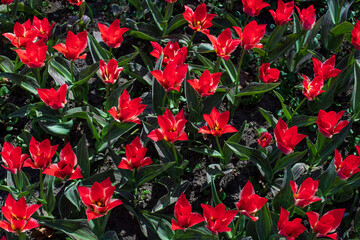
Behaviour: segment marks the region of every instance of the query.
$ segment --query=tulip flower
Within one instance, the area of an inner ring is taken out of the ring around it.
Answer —
[[[7,240],[5,236],[3,236],[0,240]]]
[[[342,117],[345,112],[346,111],[341,111],[337,113],[334,111],[327,112],[323,110],[320,110],[317,118],[316,122],[319,128],[319,131],[326,137],[331,139],[334,134],[338,134],[349,122],[345,120],[339,122],[340,118]]]
[[[227,61],[230,57],[230,55],[237,47],[240,44],[241,40],[237,39],[232,39],[231,31],[230,28],[226,28],[217,38],[215,36],[208,34],[207,35],[207,36],[211,42],[215,51],[217,55]]]
[[[101,37],[105,43],[105,44],[111,48],[119,48],[121,45],[123,41],[123,35],[127,30],[128,32],[129,28],[120,28],[120,23],[119,19],[115,19],[112,24],[108,27],[106,25],[98,23],[98,27],[100,31],[101,35]]]
[[[45,41],[41,40],[34,43],[30,41],[30,42],[27,43],[26,48],[25,50],[20,49],[16,49],[15,51],[18,55],[21,61],[25,64],[30,68],[40,68],[45,65],[44,60],[45,62],[48,46],[43,42]]]
[[[243,49],[247,50],[251,49],[255,47],[258,48],[262,48],[262,44],[260,44],[260,41],[263,37],[265,33],[266,28],[266,24],[259,24],[259,26],[255,20],[253,20],[245,26],[243,30],[239,27],[235,26],[233,27],[240,38],[240,44]]]
[[[146,151],[147,153],[147,148],[143,147],[138,136],[131,142],[132,143],[126,145],[125,150],[126,158],[122,158],[122,160],[118,166],[118,168],[123,169],[132,169],[130,170],[142,168],[141,167],[149,165],[153,163],[150,157],[145,157]]]
[[[33,218],[30,217],[41,207],[41,204],[34,204],[27,206],[26,202],[25,197],[21,197],[18,201],[14,200],[10,193],[9,193],[5,202],[5,205],[1,207],[1,211],[7,221],[3,220],[0,221],[0,228],[10,232],[18,234],[23,232],[28,231],[39,226],[38,222]]]
[[[322,200],[319,197],[315,196],[316,193],[318,189],[318,182],[320,181],[314,180],[310,177],[306,179],[305,179],[299,189],[298,186],[294,181],[290,181],[290,185],[293,192],[294,193],[295,205],[303,208],[314,202]]]
[[[8,5],[14,1],[12,0],[1,0],[1,3],[4,4]],[[4,238],[4,237],[3,236],[3,238]],[[1,238],[1,240],[2,240],[2,239]],[[5,240],[6,240],[6,239],[5,238]]]
[[[261,209],[267,202],[268,200],[265,198],[261,197],[255,193],[253,186],[250,181],[247,181],[247,182],[242,190],[240,191],[239,200],[235,205],[242,215],[244,215],[250,218],[254,222],[258,220],[258,217],[255,216],[255,213]]]
[[[292,20],[291,16],[292,16],[294,8],[294,2],[293,0],[287,3],[284,3],[282,0],[278,0],[278,7],[275,13],[273,10],[269,10],[269,11],[274,19],[275,23],[275,24],[280,26],[285,24],[291,20]]]
[[[66,96],[67,90],[67,86],[68,85],[64,84],[56,91],[54,88],[48,89],[37,89],[38,94],[41,100],[48,106],[53,109],[59,109],[64,108],[66,103],[67,103]]]
[[[206,4],[202,3],[194,11],[189,7],[185,5],[185,11],[183,14],[184,19],[189,22],[189,27],[195,31],[199,31],[208,34],[209,32],[208,27],[209,29],[212,25],[211,21],[214,17],[218,15],[214,14],[207,14]]]
[[[2,159],[2,160],[5,165],[2,165],[4,168],[14,174],[16,174],[21,171],[21,167],[23,166],[24,160],[28,158],[28,154],[22,154],[22,151],[20,147],[14,147],[12,144],[5,141],[3,145],[2,152],[0,152]]]
[[[263,148],[265,148],[269,146],[271,142],[272,138],[272,135],[270,133],[266,132],[262,132],[259,139],[257,139],[258,144]]]
[[[162,53],[163,55],[163,62],[162,60],[163,65],[165,65],[172,61],[176,62],[177,65],[181,65],[185,62],[187,55],[187,47],[185,47],[179,48],[179,46],[177,42],[173,42],[169,41],[165,47],[163,48],[156,42],[151,42],[151,43],[153,47],[153,51],[149,53],[158,60]]]
[[[214,207],[209,206],[211,205],[204,204],[200,204],[203,209],[203,215],[207,224],[206,226],[212,233],[217,234],[221,232],[229,232],[232,230],[228,226],[233,220],[235,216],[236,216],[238,211],[236,210],[230,210],[226,211],[225,208],[225,204],[221,203]]]
[[[356,173],[360,172],[359,166],[360,164],[360,158],[359,156],[351,155],[348,156],[343,160],[341,155],[336,148],[335,151],[334,163],[337,174],[342,180],[346,180]],[[360,156],[360,148],[359,146],[355,146],[359,154]]]
[[[337,233],[334,233],[339,226],[341,222],[345,212],[344,208],[340,209],[338,209],[332,210],[326,213],[319,219],[319,213],[313,212],[307,212],[306,215],[308,216],[310,225],[313,230],[314,233],[317,233],[316,237],[319,238],[329,238],[335,240],[337,239]]]
[[[51,36],[52,31],[55,25],[54,21],[50,26],[49,23],[49,22],[47,18],[45,18],[42,20],[39,19],[35,16],[34,15],[33,22],[33,26],[32,24],[33,29],[37,31],[38,32],[37,37],[41,40],[42,38],[45,42],[49,40]]]
[[[356,49],[360,50],[360,21],[358,20],[357,20],[355,25],[351,33],[351,42]]]
[[[210,134],[214,136],[220,136],[226,133],[238,132],[237,131],[233,126],[232,126],[228,124],[230,113],[229,111],[224,112],[220,114],[218,110],[214,107],[211,112],[209,116],[209,114],[203,114],[204,120],[207,122],[208,126],[204,126],[199,129],[199,133]]]
[[[147,106],[143,104],[141,104],[141,98],[139,97],[132,100],[131,101],[130,96],[126,89],[125,88],[121,96],[119,97],[118,102],[118,109],[114,106],[109,110],[108,111],[110,114],[114,119],[115,120],[119,122],[132,122],[138,124],[140,124],[140,120],[138,117],[144,110]]]
[[[77,158],[69,142],[61,151],[59,157],[60,161],[56,164],[52,164],[47,168],[43,171],[43,174],[54,176],[63,180],[67,177],[71,180],[76,179],[83,178],[80,167],[77,163]]]
[[[72,32],[70,30],[67,34],[66,42],[65,44],[61,43],[54,46],[53,48],[60,52],[60,53],[64,54],[65,57],[72,61],[76,60],[77,59],[85,59],[86,57],[86,53],[80,56],[81,53],[83,53],[87,46],[87,32],[85,31],[81,32],[76,35]]]
[[[172,229],[173,231],[178,230],[186,230],[186,229],[202,222],[205,220],[199,213],[190,212],[192,211],[192,207],[186,198],[185,194],[183,193],[182,192],[176,203],[174,209],[175,209],[174,213],[176,220],[172,218]]]
[[[243,6],[243,11],[248,15],[252,17],[259,15],[261,10],[271,5],[267,3],[262,0],[242,0]]]
[[[310,81],[310,80],[307,76],[303,74],[303,89],[302,91],[305,97],[310,101],[314,100],[318,95],[324,92],[325,92],[322,88],[324,85],[323,77],[319,75],[314,78],[313,81]]]
[[[36,39],[38,34],[37,31],[33,30],[32,27],[30,19],[29,19],[23,24],[19,24],[21,23],[16,22],[14,26],[14,33],[4,33],[3,36],[7,38],[11,41],[12,45],[18,48],[26,47],[27,42],[34,42]]]
[[[205,97],[214,94],[218,86],[221,76],[221,72],[211,74],[208,70],[205,70],[199,79],[193,79],[187,80],[188,82],[201,97]]]
[[[289,221],[289,212],[281,207],[280,217],[278,223],[277,227],[279,231],[278,233],[282,236],[289,240],[294,240],[307,229],[301,224],[302,220],[301,218],[296,218],[291,221]]]
[[[169,3],[173,3],[177,2],[177,0],[165,0]]]
[[[114,83],[118,78],[124,67],[118,67],[118,64],[116,60],[115,59],[111,59],[107,64],[101,59],[100,60],[100,69],[101,77],[102,79],[105,84],[114,84]]]
[[[305,9],[300,10],[297,6],[295,6],[299,14],[300,19],[300,23],[303,29],[306,30],[311,30],[313,27],[315,23],[316,16],[315,13],[315,9],[313,5],[311,5],[311,6]]]
[[[275,128],[274,135],[275,136],[276,144],[280,151],[287,155],[293,152],[296,145],[302,140],[306,137],[306,135],[300,134],[297,133],[297,126],[293,126],[289,129],[287,125],[280,117]]]
[[[54,156],[57,150],[58,146],[58,145],[51,146],[50,140],[48,139],[45,140],[39,143],[34,137],[32,137],[29,144],[29,150],[31,157],[33,160],[32,162],[31,159],[27,159],[24,163],[24,167],[30,167],[33,169],[39,169],[44,170],[48,167],[50,166],[52,157]]]
[[[260,66],[259,71],[259,77],[262,82],[266,83],[270,83],[277,82],[280,75],[280,71],[278,69],[274,68],[270,68],[270,63],[264,63]]]
[[[186,134],[184,130],[187,120],[185,120],[184,113],[182,109],[175,117],[169,109],[166,109],[164,114],[159,116],[158,117],[158,123],[160,127],[159,129],[152,130],[148,135],[149,138],[156,142],[161,140],[163,139],[168,142],[174,143],[176,141],[184,141],[188,140],[187,134]]]
[[[324,62],[323,63],[317,59],[316,58],[312,58],[314,67],[313,68],[315,77],[318,76],[322,76],[324,81],[330,78],[335,77],[341,72],[341,70],[335,68],[335,55],[333,55],[333,56]]]
[[[82,201],[87,208],[86,213],[88,221],[97,218],[101,217],[105,215],[112,209],[124,203],[118,199],[112,199],[113,194],[115,190],[115,186],[112,186],[111,182],[109,177],[100,183],[96,182],[91,187],[79,186],[77,187],[79,192],[80,197]]]
[[[180,92],[180,89],[181,85],[185,78],[187,73],[188,65],[186,64],[182,65],[178,65],[174,62],[169,62],[163,71],[159,70],[154,70],[150,72],[164,89],[167,92],[175,90]]]
[[[79,6],[85,1],[83,0],[68,0],[70,4],[74,5]]]

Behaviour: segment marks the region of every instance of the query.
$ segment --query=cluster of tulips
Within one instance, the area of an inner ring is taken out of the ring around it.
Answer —
[[[49,139],[39,142],[32,136],[28,148],[30,155],[23,153],[20,147],[4,141],[1,154],[4,168],[12,173],[17,190],[22,191],[21,175],[22,169],[27,167],[39,170],[40,187],[40,198],[34,199],[42,204],[27,204],[24,196],[16,200],[9,194],[1,211],[5,219],[0,221],[0,228],[16,234],[25,239],[24,232],[39,227],[39,223],[31,216],[46,204],[43,182],[44,175],[51,175],[64,181],[73,180],[80,181],[83,177],[77,158],[70,143],[66,144],[59,153],[59,161],[54,164],[53,159],[58,149],[58,145],[52,145]],[[212,71],[204,70],[199,78],[190,79],[186,81],[199,96],[198,109],[202,99],[215,94],[221,81],[222,73],[220,67],[221,61],[228,61],[239,45],[241,51],[235,83],[235,94],[239,93],[239,78],[245,53],[254,48],[263,48],[261,41],[265,35],[266,24],[259,24],[254,20],[248,22],[251,17],[258,16],[261,10],[271,5],[261,0],[242,0],[244,13],[248,15],[243,28],[232,26],[238,37],[234,39],[230,28],[225,29],[217,36],[210,34],[209,28],[213,26],[212,20],[217,14],[208,14],[205,2],[194,10],[186,5],[183,17],[194,32],[190,43],[198,32],[206,35],[218,58]],[[189,140],[184,109],[171,108],[179,105],[169,97],[182,92],[181,88],[189,72],[188,55],[192,45],[181,47],[177,41],[169,41],[165,46],[153,41],[151,54],[160,68],[149,72],[165,92],[161,103],[163,114],[157,116],[158,127],[148,132],[147,137],[155,142],[164,141],[171,145],[177,161],[175,142]],[[22,24],[16,21],[13,32],[3,34],[13,45],[20,61],[35,72],[40,88],[36,89],[40,99],[51,109],[64,109],[69,99],[67,95],[70,90],[67,82],[56,89],[46,88],[47,80],[40,77],[40,68],[44,67],[47,58],[52,57],[47,44],[51,37],[55,23],[50,24],[47,18],[41,20],[36,17]],[[258,196],[249,180],[240,192],[239,200],[235,205],[237,210],[227,210],[223,202],[214,206],[202,203],[203,215],[191,211],[192,207],[183,192],[176,202],[174,216],[171,222],[172,230],[185,230],[205,221],[207,229],[215,236],[222,232],[236,231],[239,224],[232,230],[229,225],[239,213],[255,222],[260,218],[255,214],[266,205],[269,199]],[[109,48],[109,61],[99,60],[99,75],[106,86],[105,109],[115,122],[140,124],[145,121],[141,116],[147,107],[139,97],[132,99],[126,87],[119,97],[117,106],[111,106],[108,100],[111,89],[124,69],[113,56],[112,49],[121,47],[124,34],[131,29],[119,27],[121,22],[117,19],[108,26],[98,23],[98,27],[103,41]],[[319,181],[308,176],[299,187],[294,181],[290,181],[294,204],[286,209],[281,207],[277,226],[278,234],[290,240],[298,238],[307,229],[302,223],[303,218],[292,218],[294,206],[304,209],[311,204],[323,200],[317,196]],[[122,200],[113,198],[115,189],[109,177],[101,182],[95,182],[91,187],[77,186],[78,193],[85,207],[88,221],[108,215],[110,210],[122,204]],[[325,91],[323,87],[329,79],[337,77],[342,71],[335,67],[336,63],[335,54],[323,62],[315,58],[312,59],[314,76],[312,80],[303,74],[302,91],[304,98],[290,117],[307,101],[312,101]],[[296,146],[308,136],[298,133],[298,126],[289,127],[282,118],[278,118],[273,134],[267,131],[262,132],[257,141],[261,149],[267,149],[274,141],[281,152],[279,157],[292,154]],[[196,123],[204,122],[208,123],[197,128],[197,133],[214,136],[219,154],[224,155],[219,139],[223,134],[239,132],[236,128],[229,123],[231,111],[220,112],[218,107],[213,107],[210,114],[199,114]],[[337,230],[345,213],[345,208],[332,209],[326,213],[311,211],[306,212],[311,229],[309,232],[314,239],[324,237],[337,239]],[[85,51],[88,45],[88,34],[86,30],[77,34],[68,30],[65,43],[60,43],[52,47],[71,62],[71,75],[74,79],[73,65],[75,60],[87,58]],[[148,150],[137,135],[125,148],[125,154],[117,167],[135,172],[143,167],[153,164],[152,158],[146,155]],[[346,120],[340,120],[345,112],[319,110],[316,122],[319,132],[326,138],[331,139],[350,123]],[[345,181],[360,171],[360,157],[351,154],[344,159],[336,148],[333,165],[339,178]],[[269,11],[278,27],[291,21],[295,6],[294,1],[286,3],[278,0],[278,9]],[[269,63],[262,63],[259,67],[258,77],[264,84],[277,82],[281,73]],[[315,9],[312,5],[305,9],[297,9],[302,29],[308,31],[313,28],[316,20]],[[351,44],[360,51],[360,21],[358,20],[351,33]],[[85,1],[68,0],[72,4],[79,6]],[[12,0],[0,0],[4,4],[11,4]],[[171,5],[178,0],[165,0]],[[360,155],[360,146],[355,147]]]

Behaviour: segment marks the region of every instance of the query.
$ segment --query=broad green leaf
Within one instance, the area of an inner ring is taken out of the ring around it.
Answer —
[[[207,147],[199,148],[189,148],[189,150],[199,153],[204,155],[213,157],[217,158],[221,158],[222,157],[220,153],[216,150],[209,148],[206,146]]]
[[[324,173],[323,173],[316,179],[319,180],[319,184],[318,189],[323,193],[332,185],[335,180],[337,176],[336,170],[335,169],[334,160],[332,160],[329,164]]]
[[[240,93],[237,94],[236,97],[247,96],[253,96],[258,94],[262,94],[270,91],[274,89],[280,85],[280,83],[259,83],[253,82],[248,86],[241,90]]]
[[[162,114],[163,112],[162,108],[164,104],[164,99],[166,103],[166,96],[167,94],[163,88],[155,78],[156,77],[152,77],[152,105],[154,112],[158,115]],[[161,70],[163,55],[161,55],[157,61],[155,66],[155,70]]]
[[[124,90],[124,89],[128,88],[132,85],[134,81],[132,80],[133,81],[128,81],[120,85],[119,87],[112,91],[109,97],[109,106],[118,106],[118,102],[119,98],[123,92]]]
[[[233,134],[227,141],[228,142],[239,143],[242,138],[244,132],[248,127],[249,126],[245,120],[241,126],[237,133]],[[230,149],[228,145],[224,144],[223,148],[224,160],[225,163],[228,163],[233,153],[231,149]]]
[[[339,19],[338,18],[340,15],[339,10],[340,12],[340,5],[338,0],[327,0],[328,9],[329,9],[332,22],[334,25],[338,23]]]
[[[88,149],[86,141],[86,135],[83,135],[79,141],[77,146],[76,149],[76,154],[78,161],[79,166],[80,166],[83,177],[86,178],[90,175],[90,161],[88,153]]]
[[[263,109],[264,108],[259,107],[259,110],[260,112],[263,116],[273,129],[275,129],[277,122],[278,121],[271,112]]]
[[[184,18],[182,14],[177,14],[179,15],[174,16],[172,19],[169,23],[167,28],[165,32],[165,35],[167,35],[173,31],[174,30],[187,23],[187,22]]]
[[[73,120],[69,120],[71,121],[61,122],[42,121],[39,121],[39,124],[43,130],[51,134],[58,136],[67,136],[69,132],[70,132],[73,125]]]
[[[53,229],[58,230],[64,233],[70,237],[75,240],[99,240],[96,236],[92,231],[89,225],[89,223],[87,219],[75,219],[77,220],[69,219],[58,219],[54,220],[45,220],[40,222],[40,223]]]
[[[49,75],[52,76],[58,85],[62,85],[66,83],[72,83],[72,79],[70,71],[64,66],[58,62],[54,59],[53,59],[49,62],[48,71]]]
[[[304,115],[300,115],[298,116],[294,116],[291,121],[289,125],[289,126],[293,126],[302,127],[309,126],[316,123],[317,116],[310,116]]]
[[[38,94],[36,89],[40,88],[39,84],[38,83],[35,78],[29,76],[13,73],[0,73],[0,78],[5,78],[18,85],[28,91],[36,95]]]
[[[297,162],[303,158],[307,153],[307,150],[300,152],[295,152],[282,158],[277,161],[273,170],[273,173],[275,173],[286,167],[291,165]]]
[[[91,55],[94,63],[96,63],[100,61],[100,59],[107,60],[109,57],[107,50],[106,50],[100,46],[100,45],[92,35],[88,32],[88,44]]]
[[[360,114],[360,64],[359,60],[355,60],[354,65],[354,86],[352,94],[351,103],[351,107],[356,117]]]
[[[282,109],[284,113],[286,118],[288,119],[286,120],[291,120],[292,116],[291,110],[288,108],[284,102],[284,99],[281,94],[275,91],[274,92],[275,96],[276,95],[280,102],[282,106]]]
[[[129,30],[131,31],[128,31],[127,35],[133,37],[146,40],[147,41],[157,41],[157,39],[143,32],[134,30]]]
[[[288,167],[285,171],[285,173],[280,191],[276,194],[273,200],[272,205],[274,209],[276,212],[280,212],[280,207],[287,209],[289,207],[294,204],[294,198],[293,196],[294,194],[291,188],[290,184],[290,180],[294,180],[291,171],[290,166],[288,166]]]
[[[260,218],[255,222],[255,226],[256,230],[259,240],[268,240],[271,233],[272,227],[272,220],[270,211],[267,203],[257,212],[257,216]]]
[[[12,73],[14,70],[14,65],[11,60],[7,57],[2,55],[0,55],[0,69],[4,72]]]
[[[145,0],[146,3],[153,17],[156,24],[160,30],[164,30],[163,29],[162,25],[164,21],[164,18],[157,6],[151,1],[153,0]]]
[[[99,62],[97,62],[95,63],[81,71],[79,76],[79,80],[74,83],[74,85],[81,85],[87,82],[99,69]]]
[[[134,59],[139,53],[140,52],[136,51],[135,52],[125,55],[121,57],[117,60],[118,62],[118,66],[120,67],[125,65]]]
[[[144,217],[146,217],[152,224],[154,228],[155,230],[156,228],[157,233],[161,240],[164,240],[173,239],[174,235],[175,235],[175,231],[172,230],[172,226],[169,220],[165,220],[167,219],[163,216],[161,215],[158,216],[154,214],[150,214],[144,213]]]
[[[147,166],[141,167],[138,171],[136,175],[135,185],[138,187],[145,183],[150,181],[161,174],[162,173],[175,164],[175,162],[168,162],[170,163],[162,164],[152,164]]]
[[[283,36],[284,33],[287,28],[287,24],[283,24],[285,25],[277,25],[273,32],[271,34],[265,46],[266,51],[270,51],[273,50]]]
[[[44,183],[43,181],[44,186],[44,190],[46,194],[46,203],[45,207],[43,204],[43,206],[49,214],[50,213],[54,210],[55,206],[55,202],[54,187],[54,182],[55,178],[54,176],[46,175],[45,174]]]
[[[335,38],[345,34],[347,33],[351,33],[352,29],[353,31],[354,26],[353,24],[347,21],[346,21],[336,26],[331,30],[329,34],[333,37]]]
[[[78,211],[82,210],[80,208],[80,200],[77,188],[78,184],[78,182],[74,182],[65,188],[64,193],[64,194],[66,197],[77,209]]]
[[[237,70],[236,68],[230,59],[227,61],[222,58],[221,57],[221,61],[224,68],[225,68],[226,72],[229,76],[232,82],[234,83],[236,82],[237,74]]]

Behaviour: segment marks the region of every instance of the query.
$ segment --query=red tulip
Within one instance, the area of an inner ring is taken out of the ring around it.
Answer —
[[[209,32],[208,28],[212,26],[211,20],[216,16],[218,15],[214,14],[207,14],[206,4],[202,2],[195,10],[195,12],[189,7],[185,5],[185,11],[183,14],[184,19],[189,22],[189,27],[195,31],[199,31],[208,34]]]
[[[294,1],[291,1],[287,3],[285,3],[281,0],[278,0],[278,7],[275,13],[273,10],[269,10],[269,11],[274,19],[275,23],[275,24],[280,26],[285,24],[291,20],[292,20],[291,16],[292,16],[294,8]]]
[[[236,47],[240,44],[241,40],[237,39],[232,39],[231,31],[230,28],[226,28],[217,38],[215,36],[208,34],[207,35],[212,44],[214,49],[218,56],[224,59],[224,60],[228,60],[230,58],[230,54],[234,51],[235,51]]]
[[[303,89],[302,91],[305,97],[310,101],[314,100],[318,95],[324,92],[325,92],[322,88],[324,85],[323,77],[321,76],[316,76],[311,82],[310,80],[307,76],[303,74]]]
[[[2,160],[5,165],[2,165],[4,168],[14,174],[16,174],[21,171],[21,168],[26,158],[27,159],[29,155],[25,154],[22,154],[22,151],[20,147],[15,147],[11,144],[5,141],[3,145],[2,152],[0,153],[2,157]]]
[[[118,69],[118,64],[116,60],[115,59],[111,59],[107,64],[101,59],[100,60],[100,69],[101,77],[102,79],[105,84],[114,84],[114,83],[118,78],[124,67],[119,67]]]
[[[83,0],[69,0],[69,3],[73,5],[79,6],[85,1]]]
[[[79,192],[80,197],[82,201],[87,208],[86,213],[88,221],[97,218],[101,217],[105,215],[112,209],[124,203],[118,199],[112,199],[113,194],[115,190],[115,186],[112,186],[111,182],[109,177],[100,183],[96,182],[91,187],[79,186],[77,187]]]
[[[261,10],[271,5],[267,3],[262,0],[242,0],[243,6],[243,11],[248,15],[252,17],[259,15]]]
[[[301,218],[296,218],[291,221],[289,221],[289,212],[281,207],[281,209],[279,221],[277,227],[279,231],[278,233],[282,236],[289,240],[294,240],[307,229],[301,224],[302,220]]]
[[[270,68],[270,63],[264,63],[260,66],[259,71],[259,77],[262,82],[266,83],[270,83],[277,82],[280,75],[280,71],[278,69],[274,68]]]
[[[30,68],[40,68],[45,65],[44,60],[45,62],[48,46],[43,42],[45,41],[41,40],[34,43],[30,41],[30,42],[27,43],[26,48],[25,50],[20,49],[16,49],[15,51],[18,55],[21,61],[25,64]]]
[[[176,91],[180,91],[180,88],[182,83],[185,78],[187,73],[188,65],[186,64],[182,65],[178,65],[174,62],[173,61],[167,64],[167,65],[163,71],[159,70],[155,70],[151,71],[151,73],[159,83],[167,92],[175,90]]]
[[[131,101],[130,96],[126,89],[125,88],[121,96],[119,97],[118,102],[118,109],[114,106],[109,110],[108,111],[110,114],[116,121],[121,122],[132,122],[138,124],[140,124],[140,120],[138,117],[144,110],[147,106],[143,104],[141,104],[141,98],[139,97],[132,100]]]
[[[341,111],[338,113],[334,112],[336,111],[325,112],[324,110],[320,110],[316,122],[319,128],[319,130],[324,136],[328,138],[332,138],[333,135],[339,133],[349,122],[345,120],[339,122],[340,118],[342,117],[345,112],[346,111]]]
[[[183,193],[182,192],[176,203],[174,209],[175,209],[174,213],[176,220],[172,218],[172,229],[173,231],[182,229],[186,230],[186,229],[204,221],[205,219],[198,213],[194,213],[190,211],[192,211],[192,207],[186,198],[185,194]]]
[[[202,98],[214,94],[218,86],[221,76],[221,72],[210,74],[209,70],[205,70],[201,76],[200,75],[200,79],[193,79],[187,80],[188,82]]]
[[[338,209],[332,210],[326,213],[319,219],[319,214],[315,212],[307,212],[306,215],[308,216],[311,228],[312,228],[314,233],[317,233],[317,238],[327,237],[332,239],[335,240],[337,239],[337,233],[334,233],[339,226],[343,217],[345,212],[344,208],[340,209]]]
[[[2,212],[7,221],[1,220],[0,223],[0,228],[10,232],[18,234],[30,230],[39,226],[38,222],[33,218],[30,217],[41,207],[41,204],[34,204],[27,206],[26,202],[25,197],[21,197],[18,201],[14,200],[10,193],[9,193],[4,206],[0,207]]]
[[[311,5],[311,6],[305,9],[300,10],[297,6],[295,6],[299,14],[300,20],[301,25],[304,30],[311,30],[313,27],[315,23],[316,16],[315,13],[315,9],[313,5]]]
[[[335,55],[332,56],[332,57],[327,60],[323,63],[317,59],[316,58],[312,58],[314,67],[313,68],[315,77],[318,76],[322,76],[324,81],[330,78],[335,77],[341,72],[341,70],[335,68]]]
[[[77,59],[85,59],[86,57],[86,53],[80,56],[81,53],[83,53],[87,46],[87,32],[85,31],[81,32],[76,35],[72,32],[70,30],[67,34],[66,42],[65,44],[61,43],[54,46],[53,48],[60,52],[60,53],[64,54],[65,57],[72,61],[76,60]]]
[[[54,88],[48,89],[37,89],[37,91],[41,100],[48,106],[53,109],[59,109],[64,108],[66,103],[67,103],[66,96],[67,90],[67,86],[68,85],[64,84],[56,91]]]
[[[3,36],[7,38],[11,41],[12,45],[18,48],[26,47],[27,42],[34,42],[36,39],[38,34],[37,31],[33,30],[32,27],[30,19],[29,19],[23,24],[19,24],[21,23],[16,22],[14,26],[14,33],[4,33]]]
[[[33,29],[37,31],[38,32],[37,37],[40,39],[44,39],[44,41],[48,41],[50,39],[52,31],[55,25],[55,23],[52,23],[51,27],[47,18],[45,18],[42,20],[39,19],[35,16],[34,15],[33,22],[33,26],[32,24]]]
[[[5,236],[3,236],[0,240],[7,240]]]
[[[153,51],[149,53],[158,60],[162,53],[163,55],[163,65],[165,65],[172,61],[174,61],[177,65],[181,65],[185,62],[187,55],[187,47],[185,47],[179,48],[179,46],[177,42],[173,42],[169,41],[165,47],[163,48],[156,42],[151,42],[151,43],[153,47]]]
[[[319,197],[315,196],[316,193],[318,189],[318,182],[320,181],[314,180],[310,177],[309,178],[305,179],[299,189],[297,184],[294,181],[290,181],[290,185],[293,192],[294,193],[295,205],[301,207],[305,207],[314,202],[322,200]]]
[[[228,124],[230,113],[229,111],[224,112],[220,114],[218,110],[214,107],[211,112],[209,116],[209,114],[203,114],[204,120],[207,122],[208,126],[204,126],[199,129],[199,133],[210,134],[214,135],[215,136],[221,136],[222,134],[236,132],[238,131],[232,126]]]
[[[341,155],[336,148],[335,151],[334,163],[336,170],[337,174],[342,180],[346,180],[356,173],[360,172],[359,166],[360,164],[360,158],[359,156],[351,155],[347,156],[343,161]],[[360,156],[360,148],[359,146],[355,146],[359,154]]]
[[[165,0],[170,3],[174,3],[178,1],[176,0]]]
[[[100,31],[101,35],[101,37],[105,43],[105,44],[111,48],[116,48],[120,47],[123,41],[123,35],[127,30],[128,32],[129,28],[120,28],[120,23],[119,19],[115,19],[112,24],[108,27],[106,25],[98,23],[98,27]]]
[[[12,0],[1,0],[2,5],[3,4],[7,4],[8,5],[14,1]],[[2,237],[4,238],[6,237]],[[3,240],[2,238],[1,240]],[[5,240],[6,240],[7,239],[5,239]]]
[[[267,202],[268,200],[265,198],[261,197],[255,193],[253,186],[249,180],[241,191],[240,190],[239,200],[235,205],[242,215],[244,215],[251,218],[254,222],[258,220],[258,217],[255,216],[255,213],[261,209]]]
[[[57,150],[58,146],[58,145],[51,146],[50,140],[48,139],[45,140],[39,143],[33,136],[30,141],[29,148],[30,154],[33,161],[30,160],[32,159],[27,159],[24,163],[24,167],[30,167],[34,169],[39,169],[44,170],[48,167],[50,166],[52,157],[54,156]]]
[[[152,131],[148,134],[148,137],[154,141],[159,141],[163,139],[168,142],[174,143],[176,141],[184,141],[188,140],[187,134],[186,134],[184,130],[187,120],[185,120],[184,113],[182,109],[175,117],[169,109],[166,109],[164,114],[159,116],[158,117],[158,123],[160,127],[159,129],[156,129]]]
[[[129,144],[127,144],[125,148],[126,158],[122,158],[122,160],[119,165],[118,168],[123,169],[129,169],[133,170],[134,169],[138,169],[141,167],[149,165],[153,163],[150,157],[145,157],[146,151],[147,153],[147,148],[143,147],[138,136]]]
[[[269,146],[271,142],[272,138],[272,135],[270,133],[266,132],[262,132],[259,139],[257,139],[258,144],[263,148],[265,148]]]
[[[360,22],[358,19],[351,33],[351,42],[356,49],[360,50]]]
[[[240,43],[241,47],[247,50],[251,49],[255,47],[258,48],[262,48],[262,44],[260,42],[264,35],[265,34],[266,24],[259,24],[259,26],[255,20],[249,23],[245,26],[243,30],[239,27],[235,26],[233,27],[239,36],[240,38]]]
[[[236,210],[231,210],[225,211],[225,204],[221,203],[214,207],[209,206],[211,205],[204,204],[200,204],[203,209],[203,215],[207,224],[206,228],[207,227],[212,233],[217,234],[221,232],[229,232],[232,230],[228,226],[233,220],[235,216],[236,216],[238,211]]]
[[[57,164],[52,164],[47,168],[43,171],[43,174],[54,176],[63,180],[65,177],[70,176],[69,180],[83,178],[80,167],[77,163],[77,158],[71,147],[70,143],[68,143],[61,151],[59,156],[60,160]]]
[[[289,129],[287,125],[280,117],[275,128],[274,134],[277,146],[278,147],[280,151],[287,155],[293,152],[295,147],[300,141],[306,137],[306,135],[300,134],[297,133],[297,126],[293,126]]]

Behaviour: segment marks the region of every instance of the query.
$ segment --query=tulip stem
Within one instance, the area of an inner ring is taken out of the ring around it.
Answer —
[[[46,201],[45,198],[43,183],[43,177],[42,170],[40,170],[40,189],[41,199],[45,201]]]
[[[247,24],[250,18],[250,14],[249,16],[248,14],[246,18],[243,26],[245,27]]]
[[[97,223],[98,227],[97,225],[98,229],[98,236],[101,237],[102,233],[101,223],[101,219],[100,218],[102,217],[98,217],[97,219]]]
[[[172,143],[172,148],[174,156],[176,163],[177,166],[178,164],[178,159],[176,151],[175,145],[176,144]]]
[[[238,92],[239,86],[239,82],[241,70],[242,65],[244,57],[246,51],[244,48],[241,53],[241,55],[238,68],[235,84],[235,96]]]
[[[42,88],[45,86],[42,86],[42,84],[40,72],[40,68],[33,68],[33,73],[40,87]]]
[[[201,113],[201,109],[199,108],[201,108],[201,104],[202,100],[201,95],[198,100],[197,109],[198,112],[197,113],[196,123],[197,122],[201,121],[199,120],[200,118]]]
[[[164,19],[167,20],[168,20],[168,16],[171,2],[170,4],[170,2],[167,2],[167,5],[165,11]]]
[[[71,66],[70,64],[71,70],[70,68],[71,74],[71,80],[74,84],[75,79],[74,81],[74,75],[73,66],[74,62],[72,60],[71,62]]]
[[[114,49],[110,47],[109,50],[109,60],[113,59],[112,58],[112,49]]]
[[[234,239],[238,230],[240,223],[242,219],[243,215],[240,214],[236,222],[232,236],[232,239]]]
[[[190,40],[190,42],[188,46],[189,51],[190,51],[193,44],[193,41],[195,36],[197,32],[197,31],[194,30],[193,34]]]
[[[218,57],[216,62],[214,66],[213,73],[215,73],[219,71],[219,69],[221,61],[221,57]]]
[[[165,107],[165,104],[168,92],[166,90],[162,101],[162,107]]]
[[[110,88],[110,84],[107,84],[106,88],[106,92],[105,99],[106,97],[105,101],[106,99],[105,106],[105,110],[108,110],[109,106],[109,96]]]
[[[26,240],[26,234],[24,232],[21,232],[21,234],[20,232],[18,236],[19,240]]]
[[[19,174],[21,173],[19,171],[17,174],[13,174],[15,182],[16,189],[20,191],[22,190],[22,188],[19,184],[18,175]]]
[[[216,140],[216,143],[220,153],[223,158],[223,153],[219,140],[219,136],[215,136]]]
[[[306,98],[304,98],[299,104],[293,112],[291,116],[291,120],[295,114],[306,100]]]

